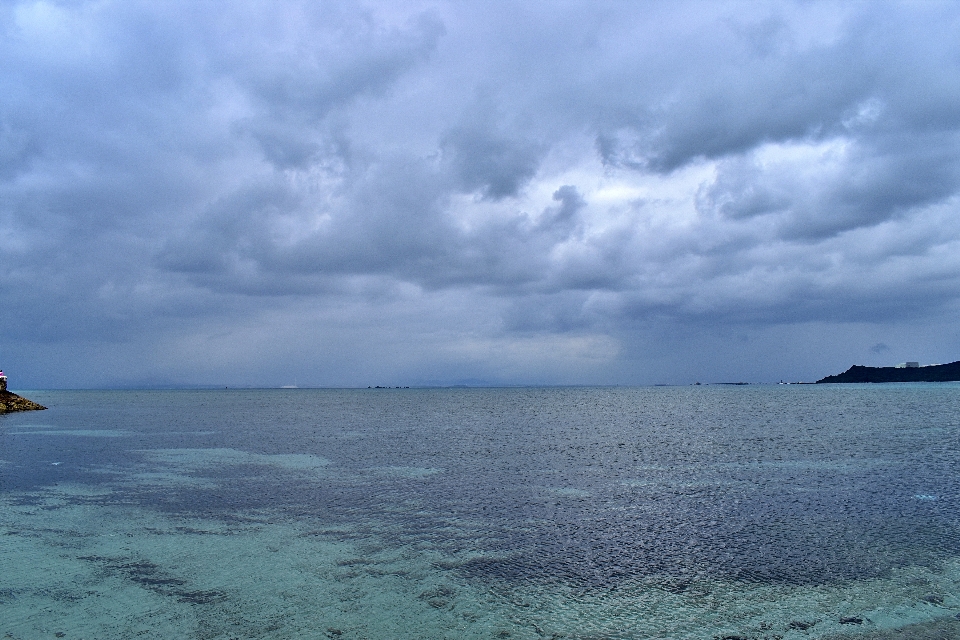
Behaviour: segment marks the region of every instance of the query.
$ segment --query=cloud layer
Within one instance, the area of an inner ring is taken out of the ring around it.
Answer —
[[[960,336],[953,326],[960,286],[960,12],[953,3],[435,3],[317,2],[166,3],[101,1],[0,3],[0,364],[20,373],[21,385],[260,384],[640,383],[820,377],[852,363],[960,359]]]

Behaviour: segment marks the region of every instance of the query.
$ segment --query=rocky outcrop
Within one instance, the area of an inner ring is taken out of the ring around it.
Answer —
[[[960,361],[947,364],[908,368],[890,367],[870,367],[855,365],[843,373],[826,377],[816,382],[821,383],[871,383],[894,382],[941,382],[960,381]]]
[[[4,413],[20,411],[42,410],[46,409],[46,407],[4,389],[0,391],[0,413]]]

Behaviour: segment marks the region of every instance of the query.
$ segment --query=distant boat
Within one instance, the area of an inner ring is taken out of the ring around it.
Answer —
[[[283,389],[296,389],[300,388],[296,385],[284,385],[279,388]]]

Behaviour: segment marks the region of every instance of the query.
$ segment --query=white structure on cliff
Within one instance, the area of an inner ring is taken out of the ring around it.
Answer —
[[[2,370],[0,370],[0,391],[6,391],[7,389],[7,378],[5,374],[4,374]]]

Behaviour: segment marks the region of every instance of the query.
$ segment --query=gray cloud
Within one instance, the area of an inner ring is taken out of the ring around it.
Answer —
[[[882,343],[929,351],[932,361],[955,360],[959,337],[942,337],[960,296],[960,50],[953,31],[960,14],[952,5],[804,3],[504,4],[499,12],[477,3],[395,5],[344,1],[320,4],[301,2],[214,4],[8,2],[0,12],[0,286],[1,356],[37,386],[70,384],[66,372],[92,357],[104,361],[100,382],[225,382],[256,364],[277,382],[291,367],[318,384],[364,384],[374,375],[402,381],[577,382],[687,381],[690,358],[725,376],[731,344],[748,335],[754,359],[780,340],[796,371],[827,373],[865,352],[882,364]],[[826,356],[798,346],[815,326],[846,340]],[[791,377],[781,369],[741,363],[761,378]]]

